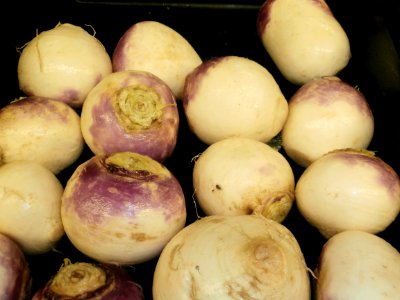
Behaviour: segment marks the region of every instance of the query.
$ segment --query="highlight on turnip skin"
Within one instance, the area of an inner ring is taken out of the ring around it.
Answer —
[[[159,22],[153,21],[142,21],[134,24],[122,35],[115,48],[112,57],[113,71],[137,70],[141,70],[149,72],[155,75],[165,82],[171,89],[177,99],[181,99],[183,91],[184,82],[187,75],[196,67],[202,63],[202,60],[190,43],[182,35],[172,28]]]
[[[275,79],[267,69],[255,61],[247,58],[236,56],[226,56],[208,60],[191,72],[186,79],[183,97],[183,105],[188,124],[193,133],[202,141],[207,144],[211,144],[222,139],[233,136],[251,138],[264,142],[268,142],[280,132],[286,120],[288,112],[288,103]]]
[[[158,259],[154,273],[152,292],[154,300],[172,300],[195,299],[202,300],[217,299],[221,300],[236,299],[255,299],[310,300],[310,283],[307,266],[302,252],[296,239],[286,227],[279,223],[259,215],[217,216],[205,216],[188,225],[174,236],[167,244]]]
[[[64,263],[58,271],[48,280],[46,284],[34,293],[32,300],[61,299],[87,299],[110,300],[123,300],[127,299],[136,300],[144,300],[143,290],[141,286],[135,282],[123,268],[99,263],[92,263],[81,261],[73,263],[69,260],[65,258]]]
[[[81,129],[85,141],[94,154],[102,155],[125,151],[131,151],[150,156],[161,163],[171,155],[176,145],[179,126],[179,115],[176,100],[170,88],[160,79],[149,72],[133,70],[116,72],[108,75],[90,91],[82,107],[81,116]]]
[[[289,100],[289,113],[285,124],[281,132],[282,146],[288,156],[300,166],[305,167],[327,152],[337,149],[351,148],[356,149],[367,149],[373,137],[374,131],[374,117],[365,97],[361,91],[335,76],[313,79],[299,88]]]
[[[82,152],[84,147],[84,141],[81,130],[80,121],[80,117],[76,111],[67,104],[51,98],[36,96],[22,98],[12,102],[0,109],[0,163],[6,163],[18,160],[27,160],[34,161],[43,165],[56,174],[72,164],[78,159]]]
[[[52,98],[63,102],[73,107],[80,107],[84,101],[87,94],[104,76],[112,72],[112,65],[111,58],[102,43],[93,35],[80,26],[67,23],[60,23],[53,28],[39,33],[23,47],[18,62],[18,80],[20,89],[28,96],[42,96]]]
[[[257,21],[258,33],[264,47],[284,77],[292,83],[300,85],[319,77],[336,75],[346,67],[351,57],[350,43],[347,35],[340,23],[336,19],[326,2],[322,0],[267,0],[260,8]]]
[[[328,238],[339,232],[347,230],[360,230],[375,234],[384,231],[396,218],[400,210],[400,180],[398,175],[392,167],[371,152],[365,150],[347,149],[341,149],[327,153],[307,167],[298,179],[295,189],[295,199],[299,211],[310,224],[317,228],[324,237]]]
[[[64,234],[60,211],[61,205],[61,197],[63,193],[63,186],[57,177],[49,170],[42,165],[31,161],[14,161],[0,166],[0,231],[10,237],[19,244],[24,253],[32,255],[41,254],[45,253],[53,249]]]
[[[100,262],[118,265],[129,265],[147,261],[158,255],[168,240],[185,226],[186,219],[186,209],[183,191],[179,183],[172,173],[162,164],[147,156],[132,152],[120,152],[105,156],[96,155],[79,166],[68,181],[62,198],[61,215],[66,234],[74,246],[84,254]]]
[[[293,204],[295,181],[291,166],[283,155],[268,145],[259,141],[246,138],[233,137],[221,140],[209,146],[196,158],[193,170],[193,186],[197,202],[207,215],[225,215],[260,214],[281,223],[288,214]]]
[[[394,300],[399,298],[400,292],[400,253],[389,242],[378,236],[364,231],[348,230],[335,235],[328,240],[323,247],[315,274],[317,278],[315,286],[315,300],[330,299],[356,300],[367,299],[381,299]]]
[[[24,254],[16,242],[4,234],[0,232],[0,298],[4,300],[23,300],[27,299],[31,291],[31,282],[32,280],[29,266]]]

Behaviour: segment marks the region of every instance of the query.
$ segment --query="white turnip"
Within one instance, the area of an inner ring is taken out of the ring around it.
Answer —
[[[163,250],[157,262],[154,274],[152,291],[154,300],[175,300],[192,299],[203,300],[216,299],[220,300],[237,299],[249,299],[310,300],[310,282],[306,264],[303,254],[295,237],[286,227],[279,223],[259,215],[219,216],[214,215],[202,218],[187,226],[173,237]]]
[[[32,277],[31,279],[30,269],[24,254],[20,248],[20,246],[7,236],[1,233],[0,234],[0,298],[3,300],[23,300],[28,299],[28,295],[30,294],[31,283]]]
[[[379,236],[364,231],[350,230],[336,234],[325,243],[321,252],[318,266],[316,272],[317,279],[315,282],[315,300],[330,299],[352,300],[381,299],[394,300],[399,298],[400,292],[400,254],[396,248]]]
[[[190,43],[182,35],[172,28],[159,22],[153,21],[142,21],[134,24],[122,35],[115,48],[112,56],[113,72],[119,71],[132,70],[141,70],[149,72],[155,75],[164,81],[171,89],[177,99],[181,99],[186,76],[196,67],[202,63],[202,60]]]
[[[317,77],[335,75],[346,67],[351,57],[350,43],[346,33],[324,0],[267,0],[260,8],[257,21],[258,33],[264,47],[284,77],[294,84],[303,84]]]
[[[400,210],[400,179],[393,168],[371,152],[351,149],[342,149],[327,153],[308,166],[298,180],[295,189],[295,197],[298,209],[308,222],[317,228],[324,237],[328,238],[339,232],[347,230],[360,230],[372,233],[379,233],[386,229],[396,218]]]
[[[368,148],[374,133],[374,118],[366,98],[359,90],[335,76],[313,79],[299,88],[289,100],[289,113],[281,135],[283,148],[288,156],[301,166],[305,167],[327,152],[337,149],[349,148],[364,149]]]
[[[62,220],[66,234],[74,246],[84,254],[100,262],[118,265],[128,265],[147,261],[158,255],[169,239],[185,225],[186,217],[186,209],[183,191],[178,181],[167,168],[155,160],[147,156],[132,152],[121,152],[105,156],[97,155],[78,166],[66,185],[62,200],[61,212]]]
[[[43,165],[56,174],[72,164],[78,159],[82,152],[84,147],[84,140],[81,132],[80,121],[80,117],[77,112],[65,103],[50,98],[35,96],[22,98],[7,105],[0,109],[0,162],[6,163],[18,160],[27,160],[34,161]]]
[[[288,103],[275,79],[267,69],[255,61],[247,58],[236,56],[227,56],[207,60],[189,74],[185,82],[183,98],[183,105],[188,124],[193,133],[202,141],[207,144],[211,144],[222,139],[234,136],[250,138],[264,142],[268,142],[280,132],[286,120],[288,112]]]
[[[176,145],[179,126],[179,115],[176,100],[170,88],[160,79],[149,72],[129,70],[117,72],[108,75],[90,91],[83,105],[81,115],[81,130],[86,143],[94,154],[103,155],[125,151],[131,151],[150,156],[161,163],[171,155]]]
[[[61,206],[61,197],[63,193],[63,186],[57,177],[48,169],[42,165],[31,161],[14,161],[0,166],[0,231],[13,239],[21,248],[25,253],[34,255],[46,253],[52,249],[62,237],[64,233],[60,212]]]
[[[74,107],[80,107],[84,101],[87,94],[104,76],[112,72],[112,66],[111,59],[104,46],[98,39],[83,28],[79,26],[67,23],[60,23],[53,28],[39,33],[23,47],[18,63],[18,79],[20,88],[27,96],[42,96],[52,98],[66,103]]]
[[[193,185],[196,198],[200,206],[207,215],[215,215],[261,214],[278,222],[282,222],[290,211],[294,198],[295,179],[291,166],[283,155],[268,145],[259,141],[246,138],[233,137],[221,140],[211,145],[197,157],[193,170]]]

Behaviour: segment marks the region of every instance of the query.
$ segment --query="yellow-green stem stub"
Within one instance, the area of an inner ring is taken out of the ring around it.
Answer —
[[[146,129],[157,123],[161,122],[164,107],[166,106],[163,102],[159,94],[152,88],[141,84],[131,85],[118,90],[114,95],[113,101],[116,114],[119,121],[127,130],[135,130]]]

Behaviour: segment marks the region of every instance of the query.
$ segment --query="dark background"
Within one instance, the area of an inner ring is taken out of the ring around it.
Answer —
[[[2,60],[0,107],[23,95],[18,88],[17,73],[18,53],[17,49],[33,38],[36,33],[53,27],[59,22],[84,26],[89,25],[95,29],[97,38],[102,42],[111,56],[117,42],[124,32],[136,22],[146,20],[156,20],[173,28],[189,41],[204,60],[215,57],[227,55],[236,55],[250,58],[265,66],[274,76],[288,100],[298,87],[291,84],[282,77],[265,51],[256,32],[256,21],[258,9],[264,1],[224,1],[207,3],[203,1],[193,2],[177,1],[173,2],[95,1],[63,1],[43,2],[45,1],[14,2],[2,10],[1,24],[3,37],[0,48]],[[376,123],[374,137],[369,148],[400,173],[399,155],[400,151],[400,117],[396,109],[400,100],[400,73],[398,53],[400,44],[400,6],[396,0],[340,1],[331,0],[326,2],[349,36],[353,56],[348,65],[339,75],[341,79],[360,89],[365,95],[373,111]],[[193,163],[192,158],[206,148],[189,130],[182,112],[181,102],[178,101],[181,117],[181,123],[178,141],[174,154],[164,163],[175,174],[184,189],[187,200],[188,224],[196,219],[195,207],[192,198],[193,191],[191,179]],[[41,255],[27,256],[33,279],[33,293],[47,281],[60,267],[64,258],[69,258],[73,261],[90,261],[90,259],[78,252],[64,236],[54,251]],[[296,236],[305,256],[308,265],[312,270],[316,267],[324,238],[301,217],[294,206],[284,223]],[[148,262],[127,268],[132,277],[143,286],[147,300],[151,298],[152,276],[157,258]],[[379,234],[400,251],[400,225],[398,219],[388,229]],[[86,148],[79,161],[58,175],[60,180],[65,183],[77,165],[89,158],[93,154]],[[304,171],[289,160],[297,177]]]

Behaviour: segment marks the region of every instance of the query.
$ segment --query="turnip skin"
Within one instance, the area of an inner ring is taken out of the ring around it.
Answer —
[[[21,53],[18,63],[18,80],[20,88],[27,96],[43,96],[59,100],[73,107],[81,107],[84,100],[87,94],[103,77],[112,72],[112,63],[110,57],[102,43],[96,38],[80,26],[68,23],[59,23],[54,28],[41,32],[25,45]]]
[[[136,153],[123,152],[105,156],[96,155],[79,166],[68,181],[62,199],[61,213],[65,232],[75,247],[88,256],[101,262],[110,264],[123,265],[135,264],[149,260],[158,255],[167,241],[184,226],[186,219],[186,209],[184,195],[180,184],[167,168],[149,157]]]
[[[72,164],[78,159],[82,152],[85,144],[81,131],[80,122],[80,115],[68,105],[64,103],[51,98],[36,96],[22,98],[12,102],[0,109],[0,157],[3,163],[6,163],[18,160],[27,160],[34,161],[43,165],[56,174]]]
[[[292,83],[300,85],[319,77],[336,75],[346,67],[351,57],[350,43],[346,33],[324,0],[267,0],[260,8],[257,23],[259,36],[266,50],[284,77]]]
[[[367,101],[362,92],[336,76],[330,76],[315,79],[301,86],[289,100],[289,114],[282,131],[282,145],[288,156],[301,166],[305,167],[327,152],[337,149],[351,148],[356,149],[367,149],[374,135],[374,117]]]
[[[179,33],[167,25],[154,21],[142,21],[134,24],[122,35],[115,48],[112,57],[113,71],[136,70],[141,70],[149,72],[155,75],[164,81],[171,89],[177,99],[181,99],[186,76],[196,67],[202,63],[202,60],[190,43]]]
[[[330,238],[325,244],[321,252],[319,264],[315,273],[317,277],[315,295],[317,300],[328,299],[359,300],[374,299],[398,299],[400,292],[400,253],[389,243],[382,238],[376,235],[362,231],[352,230],[348,230],[337,234]]]
[[[30,293],[32,277],[31,279],[30,269],[24,254],[17,243],[7,236],[1,233],[0,234],[0,298],[4,300],[25,300]]]
[[[202,218],[192,223],[176,234],[164,248],[157,262],[153,278],[153,300],[165,300],[196,299],[200,300],[213,299],[225,300],[232,299],[296,299],[303,300],[310,299],[310,284],[305,261],[300,248],[295,238],[288,229],[279,223],[259,215],[219,216],[214,215]]]
[[[34,294],[32,300],[60,299],[63,297],[70,299],[87,299],[110,300],[123,300],[127,299],[138,300],[144,300],[143,290],[141,286],[134,281],[123,268],[99,263],[78,262],[72,263],[66,259],[65,262],[59,270],[49,279],[47,283]]]
[[[176,145],[179,126],[179,115],[175,98],[169,87],[159,78],[148,72],[130,70],[126,71],[115,72],[107,76],[95,87],[91,90],[82,108],[81,117],[81,130],[86,143],[94,154],[101,155],[124,151],[131,151],[150,156],[161,163],[171,155]],[[143,95],[138,95],[139,91]]]
[[[19,244],[24,253],[32,255],[41,254],[48,252],[54,247],[64,234],[60,211],[61,205],[61,197],[63,193],[63,187],[60,181],[52,172],[42,165],[31,161],[15,161],[0,166],[0,231],[10,237]]]
[[[295,198],[298,209],[308,222],[317,228],[324,237],[328,238],[337,233],[347,230],[360,230],[375,234],[383,231],[395,220],[400,210],[400,178],[393,168],[371,152],[351,149],[341,149],[327,153],[310,165],[298,179],[295,189]]]
[[[288,112],[288,103],[271,73],[261,65],[250,59],[237,56],[223,56],[205,61],[188,75],[185,82],[183,98],[183,105],[188,124],[193,133],[202,141],[208,145],[225,138],[235,136],[250,138],[264,142],[268,142],[280,132],[286,120]]]
[[[228,215],[253,214],[261,214],[278,222],[283,222],[290,210],[294,200],[294,193],[295,181],[293,172],[289,163],[283,155],[268,145],[259,141],[246,138],[233,137],[221,140],[207,147],[196,159],[193,171],[193,184],[196,198],[203,211],[208,215]]]

